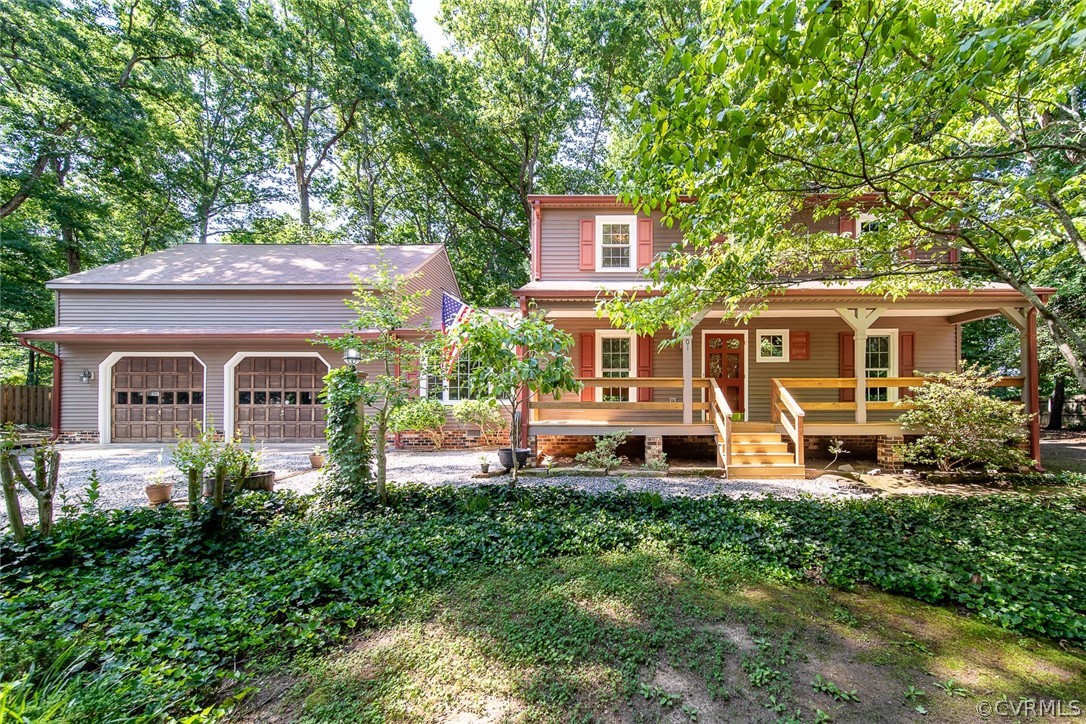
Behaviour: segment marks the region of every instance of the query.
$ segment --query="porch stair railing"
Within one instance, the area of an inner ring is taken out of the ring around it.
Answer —
[[[796,465],[804,466],[804,420],[806,413],[786,387],[781,379],[772,378],[770,382],[771,402],[770,409],[772,422],[781,426],[792,441],[794,448],[794,460]]]
[[[733,413],[719,384],[715,378],[709,378],[710,394],[709,415],[714,427],[717,466],[726,469],[731,463],[731,448],[733,417]]]

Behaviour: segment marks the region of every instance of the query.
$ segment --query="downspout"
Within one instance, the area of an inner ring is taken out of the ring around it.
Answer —
[[[17,337],[20,345],[32,351],[46,356],[54,360],[53,379],[53,387],[51,401],[52,433],[49,440],[54,441],[59,438],[61,429],[61,396],[62,360],[57,354],[34,346],[21,337]]]

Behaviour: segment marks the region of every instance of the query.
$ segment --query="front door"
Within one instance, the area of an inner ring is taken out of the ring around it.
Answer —
[[[715,378],[720,386],[733,412],[745,412],[744,390],[745,368],[745,349],[744,338],[742,334],[715,333],[706,335],[705,348],[705,368],[707,377]]]

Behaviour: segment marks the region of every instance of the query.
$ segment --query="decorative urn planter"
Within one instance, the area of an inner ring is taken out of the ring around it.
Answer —
[[[498,448],[498,454],[499,462],[505,470],[511,470],[513,467],[513,452],[511,448]],[[516,451],[516,462],[518,469],[524,467],[527,463],[530,452],[530,448],[518,448]]]
[[[149,484],[145,486],[145,491],[150,505],[155,506],[161,505],[167,503],[171,500],[174,486],[173,483],[161,483],[159,484]]]

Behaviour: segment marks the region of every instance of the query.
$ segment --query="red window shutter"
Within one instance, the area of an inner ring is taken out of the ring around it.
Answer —
[[[797,360],[801,361],[809,359],[809,332],[805,331],[792,331],[789,336],[790,340],[790,354],[789,359],[794,361]]]
[[[850,216],[846,213],[842,213],[839,217],[839,234],[852,236],[853,238],[857,238],[858,221]]]
[[[592,333],[582,333],[580,336],[580,376],[583,378],[589,378],[594,377],[595,371],[595,335]],[[581,401],[593,401],[595,398],[594,392],[595,388],[586,386],[581,390]]]
[[[654,256],[653,249],[653,221],[651,217],[639,217],[637,224],[637,268],[641,269],[650,265]]]
[[[915,363],[915,332],[900,332],[899,337],[899,376],[904,377],[913,377],[916,368]],[[904,390],[904,396],[911,396],[912,390]]]
[[[653,376],[653,339],[651,335],[642,335],[637,338],[637,376],[643,378],[648,378]],[[653,395],[653,389],[650,387],[639,387],[637,391],[637,400],[640,402],[648,402],[652,401]]]
[[[852,332],[840,332],[839,337],[839,376],[843,378],[851,378],[856,376],[854,351],[855,339]],[[855,402],[855,388],[839,389],[839,399],[843,402]]]
[[[580,220],[580,260],[579,269],[582,271],[595,271],[595,220],[591,218],[585,218]]]

